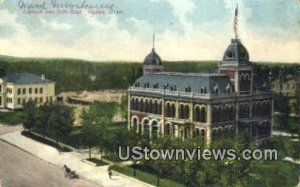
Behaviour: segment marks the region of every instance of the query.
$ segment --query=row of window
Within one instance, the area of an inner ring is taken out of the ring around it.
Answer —
[[[212,122],[215,123],[223,122],[228,121],[233,121],[235,120],[236,110],[234,105],[229,105],[222,107],[221,107],[217,105],[215,106],[213,106],[212,117]]]
[[[152,102],[152,100],[148,101],[149,100],[140,100],[132,98],[130,104],[130,109],[132,110],[149,113],[162,115],[162,103],[156,101]],[[207,118],[207,112],[205,107],[196,107],[194,113],[194,121],[201,122],[205,123]],[[190,115],[190,110],[188,105],[186,105],[180,104],[178,110],[178,118],[183,119],[189,119]],[[176,109],[175,104],[173,103],[167,103],[165,107],[165,116],[168,117],[175,117]]]
[[[235,132],[234,127],[229,127],[229,128],[227,127],[226,129],[226,127],[222,129],[221,128],[215,129],[212,130],[212,140],[220,139],[225,138],[230,138],[234,136],[235,134]]]
[[[27,89],[25,88],[22,89],[20,88],[17,89],[17,93],[19,96],[22,92],[22,94],[26,94]],[[43,92],[43,88],[41,87],[39,88],[34,88],[34,93],[36,94],[40,93],[41,95]],[[31,94],[33,93],[33,88],[28,88],[28,93]]]
[[[166,84],[164,86],[164,90],[177,91],[177,89],[176,85],[172,85]],[[208,92],[206,87],[201,87],[200,89],[200,93],[203,94],[209,93]],[[219,89],[217,84],[212,91],[213,94],[219,94]],[[192,90],[191,86],[186,86],[184,91],[188,93],[192,92]],[[232,92],[231,87],[229,84],[226,88],[226,93],[230,93]],[[143,87],[146,88],[150,88],[150,83],[144,83]],[[158,83],[155,84],[153,84],[153,88],[156,89],[160,88]],[[141,84],[137,83],[136,82],[135,87],[139,87],[140,85]]]
[[[45,97],[45,101],[44,99],[43,97],[27,98],[29,99],[23,98],[19,98],[17,99],[17,103],[18,105],[25,104],[27,100],[28,101],[33,100],[38,104],[41,103],[45,102],[44,101],[48,102],[52,102],[53,101],[53,97],[51,96],[49,97]],[[8,103],[13,103],[13,99],[9,97],[8,96],[6,100],[7,102]]]
[[[239,129],[240,133],[243,133],[250,137],[265,136],[270,135],[271,133],[271,125],[269,121],[265,121],[260,124],[244,125],[240,125]]]
[[[259,117],[270,116],[272,113],[272,106],[270,102],[262,102],[264,103],[259,102],[257,103],[253,103],[252,106],[252,116],[255,117]],[[240,104],[239,115],[240,118],[249,118],[250,116],[250,106],[247,104]]]
[[[166,84],[164,86],[164,90],[177,91],[177,89],[176,85],[172,85]],[[202,87],[200,90],[200,93],[207,93],[207,89],[206,87]],[[185,92],[192,92],[192,90],[190,86],[186,86],[185,88]],[[159,87],[159,85],[160,84],[157,83],[153,84],[153,88],[156,89],[160,88]],[[145,88],[150,88],[150,83],[144,83],[143,86]],[[136,83],[135,86],[136,87],[140,87],[140,83]],[[217,93],[218,93],[218,90],[214,91]]]
[[[158,133],[158,128],[159,128],[156,122],[154,123],[156,124],[151,124],[147,121],[144,122],[144,125],[138,123],[137,119],[133,119],[132,124],[134,131],[141,133],[143,130],[144,134],[149,134],[150,132],[149,128],[151,128],[152,136],[157,135]],[[223,138],[229,138],[235,135],[235,132],[234,127],[227,127],[223,128],[217,128],[212,130],[212,138],[213,140]],[[201,141],[205,141],[206,137],[206,130],[204,129],[195,128],[193,131],[192,138],[196,138],[200,140]],[[166,123],[163,128],[164,128],[164,134],[166,135],[170,135],[174,137],[175,137],[175,125],[173,124]],[[190,134],[190,130],[189,128],[185,128],[179,132],[178,136],[181,137],[188,138]]]

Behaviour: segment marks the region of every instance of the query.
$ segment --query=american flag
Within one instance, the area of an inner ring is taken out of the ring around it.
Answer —
[[[236,38],[237,38],[238,34],[238,30],[237,32],[238,28],[238,4],[235,10],[234,24],[233,27]]]

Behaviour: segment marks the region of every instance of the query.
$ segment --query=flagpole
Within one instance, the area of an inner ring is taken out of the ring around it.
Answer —
[[[235,39],[238,39],[238,3],[236,6],[234,20],[234,27]]]

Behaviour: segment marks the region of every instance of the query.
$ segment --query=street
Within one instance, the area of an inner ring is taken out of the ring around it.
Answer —
[[[30,154],[11,145],[0,140],[0,187],[37,187],[41,186],[46,187],[58,187],[62,186],[83,187],[92,187],[97,185],[83,180],[69,180],[64,177],[64,169],[50,164]],[[18,130],[22,127],[19,126],[12,127],[4,126],[0,126],[0,134],[4,134]]]

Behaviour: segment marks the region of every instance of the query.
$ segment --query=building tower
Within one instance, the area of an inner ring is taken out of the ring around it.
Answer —
[[[231,43],[228,47],[225,52],[222,60],[219,65],[219,69],[218,70],[220,74],[224,74],[228,75],[232,83],[233,86],[234,84],[235,92],[238,94],[250,94],[253,90],[253,68],[250,61],[249,60],[249,55],[247,50],[241,42],[239,38],[238,39],[237,26],[238,7],[237,7],[235,12],[234,27],[235,38],[231,40]]]
[[[146,74],[150,74],[164,71],[164,66],[163,68],[162,62],[160,57],[155,51],[155,36],[153,33],[153,45],[151,53],[147,55],[145,59],[144,58],[143,72],[144,76]]]

